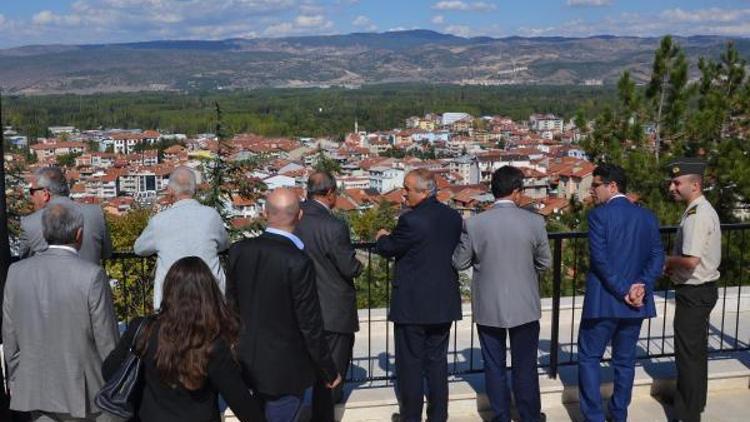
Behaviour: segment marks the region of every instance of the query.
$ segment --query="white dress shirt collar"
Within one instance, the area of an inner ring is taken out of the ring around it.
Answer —
[[[282,230],[270,227],[266,229],[266,232],[278,235],[285,237],[294,243],[297,248],[304,251],[304,244],[302,240],[298,237],[292,233]]]
[[[609,198],[607,202],[608,203],[617,198],[626,198],[627,200],[627,196],[621,193],[618,193]]]
[[[313,201],[314,201],[325,208],[330,214],[331,210],[330,207],[326,204],[321,201],[317,200],[318,199],[313,199]]]
[[[65,250],[73,253],[77,255],[78,255],[78,250],[73,247],[65,245],[49,245],[48,248],[51,249],[56,249]]]

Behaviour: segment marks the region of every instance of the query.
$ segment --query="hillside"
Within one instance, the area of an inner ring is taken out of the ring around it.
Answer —
[[[279,87],[360,86],[366,84],[405,82],[484,84],[542,84],[563,85],[593,83],[613,84],[624,69],[630,69],[638,82],[647,80],[658,39],[604,36],[585,38],[550,37],[546,38],[465,38],[424,30],[395,32],[266,39],[234,39],[215,41],[159,41],[138,43],[76,46],[60,45],[32,46],[0,50],[0,84],[6,92],[18,94],[89,93],[100,92],[228,90]],[[693,66],[690,76],[697,76],[695,64],[699,56],[717,57],[728,38],[708,36],[675,38],[686,50]],[[736,42],[741,55],[750,55],[750,39],[740,39]]]

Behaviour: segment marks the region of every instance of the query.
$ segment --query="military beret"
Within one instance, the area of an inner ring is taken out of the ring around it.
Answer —
[[[708,164],[703,159],[690,157],[685,157],[677,159],[669,164],[668,165],[668,170],[672,178],[692,174],[703,176],[706,168]]]

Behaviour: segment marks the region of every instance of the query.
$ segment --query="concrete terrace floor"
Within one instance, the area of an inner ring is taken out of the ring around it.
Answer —
[[[709,348],[714,351],[709,358],[709,397],[703,421],[748,421],[750,415],[750,351],[731,352],[726,349],[747,347],[750,342],[750,288],[720,288],[718,302],[711,316],[709,334]],[[393,375],[393,329],[386,319],[386,309],[360,310],[360,329],[356,337],[353,365],[350,371],[346,403],[337,407],[337,417],[343,421],[389,421],[391,414],[399,411],[391,380],[360,381],[369,375],[382,378]],[[658,316],[643,324],[638,354],[658,357],[640,359],[636,368],[636,377],[629,421],[667,421],[671,413],[670,401],[674,390],[674,358],[657,356],[673,353],[673,333],[674,297],[660,292],[655,298]],[[539,355],[542,405],[549,421],[582,421],[577,402],[577,379],[575,361],[577,334],[583,296],[561,298],[559,376],[555,379],[549,378],[544,367],[549,364],[552,327],[552,302],[543,298]],[[464,319],[454,326],[448,355],[449,370],[457,374],[450,377],[450,420],[459,422],[489,420],[491,416],[484,390],[483,373],[465,373],[470,370],[481,370],[482,362],[476,330],[472,323],[470,305],[464,305]],[[602,365],[603,397],[611,394],[611,369],[606,363]],[[309,409],[305,408],[302,420],[309,420]]]

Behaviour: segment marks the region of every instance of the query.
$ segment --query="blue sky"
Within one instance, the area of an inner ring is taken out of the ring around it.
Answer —
[[[123,42],[165,39],[219,39],[235,37],[273,37],[360,32],[377,32],[421,28],[463,36],[585,36],[603,34],[643,36],[712,34],[745,37],[750,36],[750,0],[441,0],[1,0],[0,5],[0,47],[55,43],[69,44]]]

